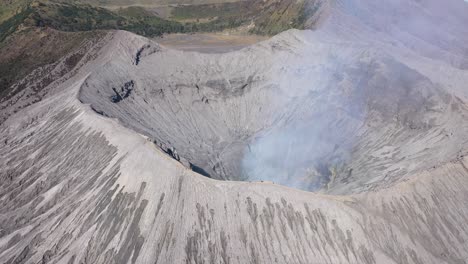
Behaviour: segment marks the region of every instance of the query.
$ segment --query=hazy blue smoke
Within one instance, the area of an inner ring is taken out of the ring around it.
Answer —
[[[256,135],[244,152],[242,167],[244,177],[252,181],[270,181],[279,184],[310,191],[326,188],[328,183],[338,173],[344,170],[355,142],[355,131],[362,123],[365,107],[363,92],[368,80],[367,69],[375,67],[368,62],[350,61],[346,58],[340,59],[332,55],[323,62],[317,62],[317,57],[305,58],[289,66],[294,73],[289,76],[290,83],[283,83],[285,94],[278,95],[278,100],[284,100],[278,110],[280,116],[283,114],[290,117],[287,122],[281,123],[269,130],[263,131]]]
[[[328,106],[326,102],[322,106],[326,107],[321,111],[315,112],[280,127],[276,127],[271,130],[257,136],[245,151],[242,167],[246,177],[252,181],[270,181],[274,183],[311,191],[324,188],[331,179],[345,164],[354,140],[351,132],[347,132],[354,126],[348,117],[339,109]]]

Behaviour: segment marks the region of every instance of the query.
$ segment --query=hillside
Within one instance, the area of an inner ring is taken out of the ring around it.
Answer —
[[[64,57],[68,57],[65,62],[66,67],[58,74],[53,78],[58,78],[64,75],[74,68],[84,55],[83,49],[91,43],[95,42],[106,33],[102,32],[61,32],[56,30],[44,28],[36,28],[19,32],[3,42],[0,47],[0,80],[0,102],[4,102],[27,87],[23,79],[34,71],[36,72],[29,78],[35,78],[36,85],[33,89],[35,92],[36,100],[40,100],[40,93],[43,88],[50,84],[54,80],[50,78],[45,78],[44,73],[56,66],[57,62]]]
[[[139,7],[110,9],[81,4],[47,3],[31,6],[29,11],[9,24],[17,26],[3,39],[0,59],[8,60],[10,90],[0,104],[0,263],[112,263],[261,264],[266,263],[319,264],[440,264],[465,263],[468,258],[468,139],[468,48],[468,4],[461,0],[383,0],[329,0],[313,6],[306,20],[287,11],[299,9],[284,2],[256,2],[268,16],[251,16],[249,9],[236,15],[237,4],[216,5],[205,8],[190,6],[171,21],[160,18],[165,23],[215,23],[214,10],[222,9],[225,18],[255,21],[261,32],[274,33],[295,18],[306,30],[290,29],[263,41],[233,52],[207,53],[171,49],[160,45],[157,40],[122,30],[109,30],[109,25],[130,26],[151,16],[148,9]]]
[[[107,6],[103,3],[92,1],[88,2],[50,1],[25,1],[15,0],[10,3],[4,5],[0,11],[0,23],[4,21],[4,28],[28,16],[33,19],[28,25],[47,26],[66,31],[75,31],[97,29],[123,29],[147,36],[152,36],[164,33],[177,32],[195,32],[220,31],[227,28],[233,28],[254,23],[250,33],[273,35],[291,28],[303,29],[307,19],[312,16],[318,8],[314,1],[290,0],[277,2],[273,0],[265,1],[260,0],[207,4],[198,1],[196,5],[166,5],[169,14],[161,18],[157,11],[146,5],[139,5],[140,2],[133,2],[129,7],[126,3],[112,2],[112,9],[106,9],[99,6]],[[6,29],[2,29],[2,35],[6,34]]]
[[[241,1],[246,1],[244,0],[72,0],[75,2],[84,3],[93,5],[106,6],[128,6],[133,5],[142,6],[140,5],[147,6],[154,6],[173,5],[177,4],[186,5],[212,4],[229,3]]]
[[[124,29],[148,36],[156,36],[164,33],[185,31],[180,23],[167,21],[154,16],[143,15],[137,17],[123,14],[121,15],[103,8],[86,5],[79,5],[64,3],[42,2],[33,2],[21,12],[0,24],[1,30],[0,41],[10,34],[16,31],[20,26],[24,28],[39,27],[47,27],[62,31],[69,32],[87,31],[101,29]]]
[[[112,8],[120,7],[135,6],[158,7],[171,5],[178,4],[214,4],[226,2],[230,3],[236,1],[228,0],[72,0],[68,1],[55,1],[60,2],[72,4],[88,4],[93,6],[114,7]],[[4,21],[19,12],[34,0],[2,0],[0,6],[0,22]]]

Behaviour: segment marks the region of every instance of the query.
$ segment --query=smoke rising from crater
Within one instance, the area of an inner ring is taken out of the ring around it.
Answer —
[[[345,136],[339,134],[332,124],[325,124],[326,120],[321,120],[319,118],[304,122],[295,122],[285,127],[280,128],[276,128],[266,134],[257,138],[251,143],[246,151],[242,164],[244,172],[249,180],[256,181],[271,181],[283,185],[306,190],[316,190],[321,188],[328,183],[335,172],[334,170],[344,164],[348,150],[348,146],[345,146]]]
[[[285,82],[278,81],[283,87],[284,94],[279,94],[277,100],[283,102],[278,104],[277,115],[292,115],[288,122],[279,124],[266,131],[262,131],[254,137],[244,152],[242,163],[243,176],[252,181],[269,181],[295,188],[311,191],[322,189],[339,173],[349,173],[345,163],[350,157],[350,153],[356,139],[354,131],[362,124],[365,111],[365,101],[363,95],[368,77],[365,73],[370,68],[372,63],[350,62],[333,57],[326,58],[325,66],[312,56],[295,63],[290,69],[296,73],[296,79]],[[356,71],[365,72],[360,77],[356,77]],[[291,114],[290,109],[295,109]]]

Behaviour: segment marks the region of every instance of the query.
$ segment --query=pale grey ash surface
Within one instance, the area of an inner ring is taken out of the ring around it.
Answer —
[[[150,40],[122,31],[112,32],[86,49],[88,53],[76,69],[44,89],[44,99],[25,108],[18,107],[28,103],[28,90],[2,104],[0,139],[0,262],[16,263],[465,263],[468,259],[468,172],[466,161],[468,58],[467,5],[461,1],[336,1],[324,3],[320,26],[314,31],[287,31],[268,40],[232,53],[204,54],[167,49]],[[277,183],[237,181],[248,177],[264,177]],[[265,168],[289,157],[291,162],[277,165],[277,175]],[[292,180],[284,171],[305,175],[307,168],[310,177]],[[309,166],[310,162],[328,166],[328,172]],[[315,191],[307,192],[277,184],[283,183]],[[272,146],[275,137],[286,139]],[[200,168],[214,179],[202,176]],[[253,166],[253,174],[244,173]],[[297,141],[287,141],[290,135]]]

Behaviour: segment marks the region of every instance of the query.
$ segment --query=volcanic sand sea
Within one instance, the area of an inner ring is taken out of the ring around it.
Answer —
[[[253,35],[230,34],[210,33],[198,33],[196,34],[168,34],[155,39],[159,43],[164,46],[169,48],[187,51],[195,51],[203,53],[222,53],[241,49],[248,46],[267,39],[265,36]]]

